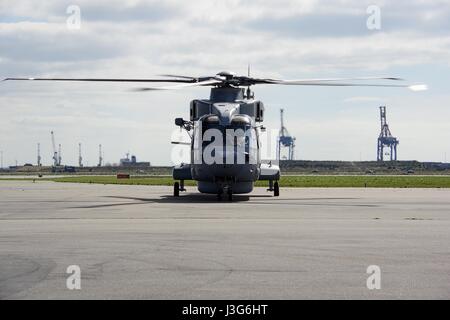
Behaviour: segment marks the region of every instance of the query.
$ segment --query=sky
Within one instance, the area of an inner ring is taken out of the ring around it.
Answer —
[[[400,141],[398,160],[450,161],[450,0],[429,0],[363,1],[359,0],[299,1],[200,0],[196,1],[77,0],[0,0],[0,77],[129,77],[144,78],[162,74],[211,75],[227,70],[245,75],[250,62],[252,76],[291,79],[366,76],[394,76],[403,78],[410,84],[426,83],[430,90],[416,93],[404,88],[389,88],[262,86],[254,87],[256,98],[263,101],[266,107],[265,124],[269,131],[279,129],[279,108],[285,108],[285,124],[291,135],[296,137],[295,158],[305,160],[322,160],[367,161],[376,160],[376,142],[380,131],[379,106],[387,105],[387,119],[392,132]],[[78,161],[78,143],[82,143],[82,153],[85,165],[96,165],[98,160],[98,144],[103,145],[105,163],[116,163],[128,152],[137,156],[138,161],[149,161],[155,165],[171,165],[174,151],[170,141],[177,138],[179,131],[174,125],[174,117],[189,118],[189,101],[198,98],[209,98],[208,87],[173,91],[133,92],[134,84],[0,82],[0,149],[3,153],[4,166],[36,162],[37,143],[41,144],[42,161],[46,166],[52,163],[51,130],[55,132],[56,143],[62,145],[62,163],[74,166]],[[371,5],[379,9],[379,28],[373,28],[374,11],[368,10]],[[80,20],[73,9],[74,4],[80,11]]]

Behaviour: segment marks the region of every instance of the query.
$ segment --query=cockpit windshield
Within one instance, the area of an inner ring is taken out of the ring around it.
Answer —
[[[234,117],[229,125],[221,125],[217,116],[211,115],[203,120],[201,127],[202,137],[197,137],[201,139],[201,147],[203,154],[209,154],[213,157],[220,158],[221,163],[230,163],[231,160],[235,163],[248,163],[253,159],[257,149],[256,129],[252,127],[250,119],[246,116],[242,116],[238,115]]]

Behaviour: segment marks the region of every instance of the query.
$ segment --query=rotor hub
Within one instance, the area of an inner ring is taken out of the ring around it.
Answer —
[[[236,76],[236,73],[228,71],[222,71],[217,74],[218,76],[223,77],[227,80],[231,80],[232,79]]]

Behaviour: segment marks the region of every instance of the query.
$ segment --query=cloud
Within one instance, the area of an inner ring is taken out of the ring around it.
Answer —
[[[134,70],[175,68],[181,71],[202,72],[221,67],[245,68],[249,61],[262,70],[274,70],[280,75],[317,72],[324,69],[329,73],[344,69],[381,70],[397,66],[424,64],[438,61],[444,63],[450,61],[450,36],[445,31],[450,15],[435,5],[426,6],[421,2],[400,6],[386,5],[386,19],[380,32],[367,31],[365,4],[358,1],[334,2],[327,5],[313,1],[302,2],[288,1],[282,3],[264,2],[260,5],[247,1],[200,1],[190,5],[173,1],[162,5],[158,2],[127,1],[123,3],[81,1],[82,15],[82,27],[80,31],[67,30],[65,23],[66,14],[62,2],[50,1],[44,9],[35,5],[13,7],[12,11],[18,14],[42,19],[47,17],[50,22],[21,22],[0,24],[0,58],[4,69],[17,62],[33,62],[41,64],[43,72],[61,71],[67,74],[68,69],[79,72],[88,71],[94,74],[103,65],[108,63],[120,72],[124,60],[141,60],[142,66],[134,66]],[[433,20],[429,22],[431,34],[417,21],[430,21],[429,15],[438,15],[440,23]],[[156,18],[147,12],[155,12]],[[63,69],[60,62],[67,64]]]
[[[368,102],[382,102],[383,100],[382,98],[378,97],[360,96],[356,96],[354,97],[350,97],[343,100],[345,102],[353,103]]]
[[[382,30],[370,31],[366,29],[367,7],[372,1],[341,0],[331,1],[253,1],[247,0],[215,1],[207,0],[194,1],[80,0],[76,3],[81,7],[82,25],[81,30],[67,30],[66,25],[66,8],[72,1],[23,1],[3,0],[0,4],[0,77],[17,76],[145,77],[166,73],[203,75],[231,69],[244,74],[250,61],[253,75],[264,77],[302,78],[338,76],[406,75],[413,80],[431,80],[430,85],[439,86],[447,80],[450,57],[450,1],[378,1],[382,11]],[[101,140],[111,162],[116,161],[132,146],[138,156],[164,165],[170,158],[170,140],[173,118],[178,115],[188,117],[188,100],[209,95],[206,88],[171,93],[138,94],[127,92],[135,85],[109,84],[0,83],[1,130],[0,148],[23,152],[22,158],[34,158],[34,140],[41,140],[44,149],[49,130],[54,129],[66,148],[77,145],[78,140],[95,145]],[[292,131],[298,128],[299,155],[303,158],[355,159],[350,138],[351,132],[358,132],[361,148],[371,155],[373,145],[364,146],[364,141],[372,139],[378,129],[376,107],[384,101],[398,107],[408,104],[408,110],[420,110],[425,101],[406,98],[412,93],[404,91],[372,91],[360,89],[278,88],[261,86],[256,94],[266,102],[269,122],[275,129],[278,125],[277,109],[273,109],[274,104],[295,110],[289,122]],[[438,114],[429,112],[427,132],[422,139],[407,125],[402,129],[402,121],[415,122],[411,118],[396,121],[403,141],[409,136],[424,142],[437,134],[445,136],[446,119]],[[449,104],[448,92],[438,99],[433,99],[434,90],[423,96],[436,104],[433,108]],[[405,144],[411,150],[408,154],[402,141],[402,152],[412,158],[421,156],[411,145]],[[376,110],[371,116],[361,114],[355,109],[361,105]],[[342,117],[349,108],[353,111],[345,116],[362,121],[345,122]],[[66,158],[76,160],[76,146]],[[439,142],[435,142],[434,150],[446,148]],[[429,158],[437,159],[438,151],[432,151]],[[423,116],[415,111],[410,113],[422,120]],[[17,146],[30,145],[25,151]],[[368,128],[370,122],[376,132]]]

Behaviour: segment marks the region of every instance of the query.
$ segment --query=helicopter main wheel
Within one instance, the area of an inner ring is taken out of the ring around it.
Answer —
[[[232,201],[233,199],[233,193],[231,188],[228,188],[227,192],[228,200],[228,201]]]
[[[217,193],[217,200],[220,201],[222,200],[222,197],[224,192],[223,188],[220,188]]]
[[[274,184],[273,189],[275,198],[276,197],[278,197],[280,193],[279,188],[279,184],[277,180]]]
[[[173,193],[174,197],[179,197],[180,187],[180,186],[179,182],[175,182],[174,184],[174,188]]]

